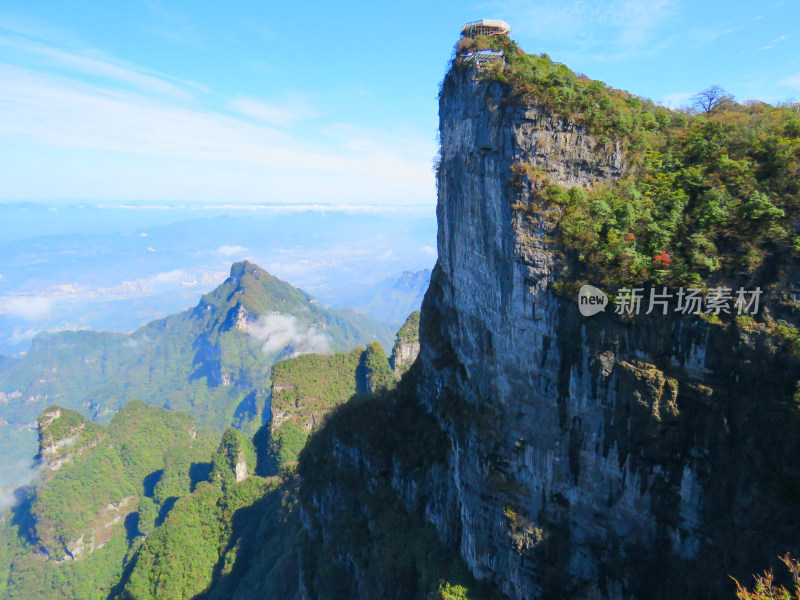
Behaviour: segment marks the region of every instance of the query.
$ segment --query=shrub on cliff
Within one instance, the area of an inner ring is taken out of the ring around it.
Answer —
[[[787,554],[780,559],[785,564],[789,571],[793,581],[792,589],[791,590],[779,585],[776,585],[774,581],[774,575],[772,571],[767,571],[762,575],[758,575],[754,576],[755,584],[752,591],[741,584],[735,579],[733,579],[737,587],[737,598],[740,600],[800,600],[800,562]]]
[[[586,264],[607,283],[696,283],[719,271],[754,273],[770,255],[796,255],[800,212],[800,135],[796,110],[789,107],[755,104],[724,107],[707,116],[693,116],[680,126],[668,128],[650,142],[636,165],[620,182],[583,189],[564,190],[555,185],[545,189],[545,196],[562,212],[558,230],[566,246],[577,249]],[[667,263],[656,259],[659,255],[671,257]]]
[[[598,151],[623,151],[626,174],[616,183],[603,183],[584,189],[568,189],[528,177],[530,187],[547,201],[558,219],[557,233],[566,247],[575,249],[580,260],[600,283],[611,285],[651,283],[699,284],[717,271],[754,274],[770,256],[797,256],[800,252],[800,105],[792,104],[774,106],[759,102],[737,104],[728,97],[701,114],[672,110],[572,72],[565,65],[553,62],[547,55],[526,55],[502,35],[486,41],[495,49],[504,49],[505,61],[482,66],[483,77],[511,85],[511,101],[537,105],[554,114],[584,125],[598,142]],[[525,179],[514,173],[515,181]]]

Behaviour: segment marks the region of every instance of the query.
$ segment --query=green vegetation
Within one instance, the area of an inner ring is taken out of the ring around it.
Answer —
[[[191,417],[135,401],[127,404],[105,428],[55,405],[39,417],[42,455],[58,458],[11,520],[0,527],[0,596],[13,600],[34,597],[77,600],[148,599],[296,597],[300,562],[310,567],[318,555],[320,572],[311,572],[311,585],[342,584],[329,578],[338,542],[347,551],[357,543],[359,562],[367,557],[374,542],[379,550],[368,568],[399,590],[423,589],[429,596],[447,600],[483,597],[455,551],[442,547],[433,527],[407,513],[388,482],[381,480],[373,491],[358,485],[352,473],[339,470],[327,444],[334,434],[343,443],[377,455],[379,462],[407,469],[446,457],[447,440],[435,420],[412,396],[414,374],[399,391],[380,343],[346,353],[298,356],[278,362],[270,372],[273,423],[267,429],[275,476],[264,478],[254,475],[257,457],[253,442],[240,431],[229,427],[220,438],[208,430],[195,428]],[[332,541],[317,555],[314,543],[306,537],[299,519],[299,478],[295,468],[302,453],[301,467],[312,489],[334,481],[347,482],[370,512],[334,527]],[[59,453],[45,451],[50,446],[59,448]]]
[[[190,598],[204,590],[210,584],[214,566],[218,558],[220,539],[220,529],[223,525],[219,505],[222,494],[220,487],[202,482],[192,495],[177,502],[162,526],[156,529],[145,541],[136,558],[135,566],[121,595],[122,598],[169,598],[173,599]],[[163,560],[154,560],[153,556],[159,556]],[[167,550],[162,554],[158,551],[162,548]]]
[[[537,55],[524,53],[514,41],[505,36],[480,36],[461,45],[465,48],[503,50],[505,62],[493,62],[482,68],[487,79],[499,81],[510,85],[517,101],[521,103],[536,103],[556,115],[576,119],[585,124],[604,146],[619,141],[626,148],[639,148],[648,143],[650,137],[664,127],[681,121],[685,116],[623,91],[610,88],[600,81],[592,80],[585,76],[576,74],[565,65],[552,61],[547,54]]]
[[[269,425],[270,472],[281,475],[264,479],[252,475],[243,481],[236,482],[237,467],[244,458],[248,471],[252,473],[256,457],[252,442],[233,428],[227,429],[212,459],[210,482],[199,484],[194,492],[179,499],[162,525],[156,528],[143,544],[128,575],[124,580],[119,599],[190,598],[200,594],[207,598],[230,598],[233,589],[269,597],[271,589],[277,597],[291,597],[296,592],[298,555],[297,481],[293,469],[310,433],[322,423],[327,413],[352,397],[364,399],[367,379],[366,364],[388,363],[380,345],[376,344],[365,350],[357,348],[350,352],[330,355],[308,354],[278,361],[271,372],[271,407],[273,420]],[[375,366],[375,374],[385,373]],[[167,477],[166,467],[162,480]]]
[[[421,314],[419,310],[412,312],[398,331],[395,338],[395,347],[401,344],[413,343],[419,341],[419,326]]]
[[[349,352],[328,355],[314,354],[305,354],[278,362],[273,368],[271,376],[271,406],[274,413],[303,419],[324,413],[356,393],[363,390],[359,389],[356,373],[364,348],[358,347]]]
[[[391,389],[395,386],[396,382],[394,375],[382,346],[379,342],[374,342],[368,345],[363,357],[364,368],[367,386],[367,390],[371,393],[383,393]]]
[[[103,434],[103,426],[86,419],[77,412],[55,406],[51,406],[40,415],[37,420],[37,426],[40,437],[40,447],[52,447],[56,450],[48,455],[49,460],[56,460],[76,448],[83,448],[95,441]],[[59,441],[64,445],[58,445]]]
[[[440,582],[438,590],[438,597],[442,600],[470,600],[469,589],[461,585],[453,585],[448,582]]]
[[[295,462],[312,429],[320,425],[326,413],[359,392],[364,391],[364,386],[359,384],[359,367],[364,350],[358,347],[346,354],[341,353],[330,355],[308,354],[281,361],[274,366],[271,376],[271,403],[272,419],[270,423],[269,460],[271,464],[269,471],[274,474],[281,468]]]
[[[35,550],[24,538],[19,537],[13,529],[5,525],[0,530],[0,597],[10,600],[46,599],[51,600],[106,600],[111,587],[123,575],[123,568],[131,553],[125,536],[114,536],[102,549],[79,561],[70,561],[57,565],[34,554]],[[139,543],[135,540],[133,548]]]
[[[503,49],[507,61],[485,66],[484,77],[509,84],[517,102],[539,104],[554,114],[584,124],[599,142],[598,151],[607,151],[615,141],[621,144],[628,169],[619,182],[591,187],[566,189],[530,174],[515,173],[516,180],[526,179],[558,217],[557,231],[566,247],[574,249],[582,264],[602,284],[615,285],[647,282],[700,285],[716,272],[755,273],[771,257],[793,256],[800,251],[800,233],[797,228],[800,207],[800,113],[797,104],[776,106],[755,102],[741,105],[726,99],[700,115],[669,109],[577,74],[544,56],[524,54],[512,41],[503,36],[473,40],[473,46]]]
[[[192,494],[179,500],[163,524],[144,542],[134,560],[132,569],[123,579],[118,599],[142,600],[168,598],[175,600],[192,598],[201,595],[205,598],[231,598],[235,589],[245,597],[263,597],[290,598],[296,592],[297,572],[296,537],[299,524],[296,512],[296,481],[293,476],[268,481],[252,475],[247,479],[224,488],[218,483],[200,483]]]
[[[411,366],[413,362],[412,358],[416,358],[416,353],[409,352],[415,345],[418,350],[419,338],[420,316],[420,311],[414,311],[408,317],[405,322],[397,333],[391,355],[390,364],[394,372],[395,378],[400,378]]]
[[[209,430],[196,430],[191,417],[134,401],[122,408],[106,428],[86,420],[75,412],[58,407],[50,407],[40,416],[40,453],[47,461],[28,498],[16,508],[12,518],[0,524],[0,568],[2,597],[12,599],[43,598],[106,599],[112,587],[121,577],[125,566],[141,544],[142,536],[150,533],[178,497],[190,493],[193,484],[209,470],[202,468],[217,445],[218,436]],[[56,453],[47,450],[58,446]]]
[[[271,471],[292,465],[296,461],[310,434],[310,430],[306,429],[301,425],[293,421],[288,421],[277,427],[271,436],[270,441]]]
[[[216,289],[202,297],[196,308],[148,324],[129,335],[105,332],[73,331],[39,334],[24,358],[0,363],[0,392],[27,400],[0,404],[0,466],[24,460],[35,452],[35,435],[27,428],[44,408],[55,402],[104,424],[133,397],[149,404],[190,413],[200,426],[209,427],[221,433],[231,424],[251,435],[261,424],[272,364],[286,354],[264,354],[263,343],[236,325],[241,318],[252,322],[275,311],[296,317],[298,328],[304,331],[313,324],[326,335],[333,350],[347,351],[355,345],[392,339],[392,328],[350,311],[333,311],[322,308],[308,294],[278,279],[249,262],[234,263],[230,277]]]
[[[233,485],[237,479],[242,479],[253,473],[256,463],[256,454],[252,441],[230,426],[223,435],[219,446],[212,459],[211,480],[221,482],[223,490]]]

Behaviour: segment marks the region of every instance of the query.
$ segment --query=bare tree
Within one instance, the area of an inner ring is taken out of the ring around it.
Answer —
[[[692,97],[692,105],[696,108],[706,113],[707,115],[714,111],[717,107],[733,102],[733,97],[726,92],[723,88],[717,85],[714,85],[705,89]]]

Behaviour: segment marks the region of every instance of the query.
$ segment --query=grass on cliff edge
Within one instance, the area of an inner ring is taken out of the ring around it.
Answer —
[[[524,54],[506,35],[460,41],[457,51],[489,48],[503,50],[506,60],[482,67],[483,77],[511,86],[511,102],[536,103],[554,114],[583,124],[598,142],[598,151],[612,151],[617,141],[627,167],[623,178],[615,183],[600,183],[588,188],[566,189],[547,180],[546,176],[528,163],[515,164],[515,181],[533,191],[526,205],[540,204],[542,195],[558,221],[556,232],[565,247],[575,250],[579,259],[598,284],[617,286],[648,283],[696,285],[723,276],[756,279],[757,273],[771,257],[785,259],[800,255],[800,103],[790,103],[774,106],[756,101],[740,104],[728,99],[709,112],[675,111],[575,73],[562,64],[553,62],[547,55]]]

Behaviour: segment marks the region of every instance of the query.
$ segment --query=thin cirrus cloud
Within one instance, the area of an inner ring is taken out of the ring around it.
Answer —
[[[86,171],[83,179],[73,172],[64,174],[61,185],[57,176],[23,178],[19,171],[31,172],[31,163],[0,165],[0,177],[5,177],[8,198],[63,197],[94,197],[100,189],[104,194],[118,182],[119,198],[199,199],[205,201],[280,201],[421,204],[433,202],[435,191],[430,165],[436,149],[433,141],[396,144],[397,136],[385,131],[352,128],[348,138],[346,126],[332,127],[321,121],[315,131],[293,134],[286,128],[297,121],[319,116],[307,98],[285,97],[285,102],[273,103],[238,95],[223,103],[226,112],[203,107],[204,87],[148,70],[92,50],[65,49],[59,45],[14,34],[0,34],[0,48],[12,49],[15,57],[27,57],[24,61],[0,62],[0,134],[9,148],[15,143],[37,147],[86,151],[69,157]],[[159,156],[152,174],[133,168]],[[112,161],[115,172],[98,170],[93,159]]]
[[[319,116],[319,112],[301,102],[269,103],[246,97],[233,98],[228,103],[228,108],[238,112],[255,118],[261,121],[282,127],[291,125],[296,121]]]
[[[207,91],[204,87],[193,82],[185,81],[134,66],[94,50],[84,50],[80,52],[71,52],[38,41],[16,36],[0,35],[0,47],[22,52],[38,59],[45,64],[74,72],[97,77],[126,85],[148,92],[183,99],[190,99],[199,91]]]

